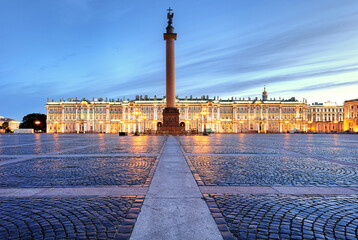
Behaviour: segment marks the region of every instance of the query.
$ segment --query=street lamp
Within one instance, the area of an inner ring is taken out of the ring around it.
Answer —
[[[120,128],[121,132],[124,132],[124,126],[123,126],[125,122],[126,121],[121,120],[120,123]]]
[[[242,124],[243,126],[243,121],[241,120],[239,121],[241,128],[241,134],[242,132],[242,126],[243,128]]]
[[[99,122],[100,124],[101,133],[103,133],[103,123],[105,122],[101,121]]]
[[[132,113],[135,117],[136,128],[135,133],[134,135],[137,136],[139,136],[138,129],[138,118],[141,113],[140,112],[137,107],[136,109],[135,107],[135,111]]]
[[[337,125],[338,121],[336,119],[334,122],[335,126],[333,127],[336,127],[335,132],[338,132],[338,123]]]
[[[195,119],[197,123],[196,125],[197,127],[197,135],[199,132],[198,126],[199,128],[198,123],[198,118],[199,120],[198,114],[195,114],[194,120]]]
[[[206,129],[206,116],[208,112],[207,113],[207,109],[208,108],[204,107],[202,112],[200,113],[203,115],[204,119],[204,128],[203,135],[208,135]]]
[[[36,121],[34,122],[37,127],[36,128],[36,129],[38,133],[38,128],[41,123],[40,121]]]
[[[147,117],[144,113],[143,117],[144,123],[144,133],[146,133],[146,123]]]
[[[58,133],[58,122],[57,121],[53,122],[55,123],[56,133]]]

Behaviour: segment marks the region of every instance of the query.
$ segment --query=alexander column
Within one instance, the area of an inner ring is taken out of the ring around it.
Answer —
[[[164,39],[166,42],[166,107],[163,111],[163,124],[162,131],[169,134],[177,134],[181,132],[181,128],[179,124],[179,111],[176,107],[175,84],[175,55],[174,42],[178,36],[174,32],[174,28],[172,25],[172,20],[175,13],[171,13],[172,9],[169,7],[167,15],[168,21],[168,25],[166,29],[167,30],[164,34]]]

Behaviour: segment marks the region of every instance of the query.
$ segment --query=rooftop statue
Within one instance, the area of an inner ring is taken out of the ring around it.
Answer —
[[[168,10],[167,16],[168,20],[168,25],[169,27],[172,23],[172,18],[173,20],[174,13],[171,13],[172,9],[169,7],[170,8],[166,10]]]
[[[170,12],[173,10],[169,7],[167,15],[168,23],[168,25],[166,29],[167,29],[167,34],[173,34],[174,28],[172,25],[174,13]]]

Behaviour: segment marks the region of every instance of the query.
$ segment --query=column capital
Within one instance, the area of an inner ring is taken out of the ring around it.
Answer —
[[[175,33],[164,33],[163,36],[164,36],[164,40],[166,40],[172,38],[175,40],[177,39],[177,34]]]

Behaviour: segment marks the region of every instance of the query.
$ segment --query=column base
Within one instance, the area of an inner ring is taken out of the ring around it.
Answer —
[[[181,127],[179,123],[179,111],[180,110],[175,107],[166,107],[163,111],[163,126],[159,128],[158,129],[158,134],[169,135],[181,135],[185,133],[185,127]]]

